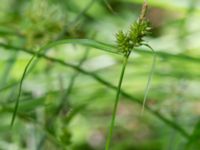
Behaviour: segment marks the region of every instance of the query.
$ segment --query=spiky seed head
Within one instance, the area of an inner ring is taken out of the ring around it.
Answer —
[[[129,41],[130,41],[128,36],[123,31],[119,31],[116,35],[117,39],[118,48],[120,52],[122,52],[125,56],[130,50],[130,46]]]
[[[129,31],[126,33],[120,31],[116,34],[117,42],[119,50],[127,56],[127,54],[129,55],[131,51],[134,47],[137,47],[143,45],[144,41],[144,37],[150,33],[151,28],[149,26],[149,22],[145,19],[145,15],[147,10],[147,3],[144,3],[141,14],[138,20],[139,21],[134,22],[130,27]]]

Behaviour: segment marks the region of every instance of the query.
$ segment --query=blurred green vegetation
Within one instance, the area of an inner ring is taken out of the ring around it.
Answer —
[[[127,30],[128,26],[138,18],[143,0],[1,0],[0,11],[0,117],[0,150],[104,150],[105,142],[111,117],[117,85],[121,69],[122,57],[105,51],[115,50],[116,41],[115,34],[118,30]],[[144,114],[140,114],[146,84],[152,61],[152,53],[144,47],[139,47],[131,54],[125,74],[115,128],[111,146],[111,150],[198,150],[200,146],[200,73],[199,69],[200,65],[200,26],[200,0],[148,0],[149,8],[147,16],[152,26],[152,34],[145,39],[155,50],[158,56],[156,67]],[[53,45],[36,56],[29,68],[24,80],[16,119],[13,128],[10,124],[19,90],[19,84],[26,65],[30,59],[39,49],[48,44]],[[61,40],[66,40],[61,44],[54,44]]]

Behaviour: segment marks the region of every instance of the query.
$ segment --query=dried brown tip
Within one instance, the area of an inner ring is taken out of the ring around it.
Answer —
[[[144,20],[148,7],[147,1],[145,0],[142,7],[141,13],[139,19],[140,21]]]

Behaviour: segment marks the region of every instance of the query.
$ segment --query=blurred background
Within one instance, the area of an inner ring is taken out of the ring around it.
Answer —
[[[0,150],[103,150],[110,122],[116,91],[112,86],[117,86],[121,69],[122,61],[121,56],[77,44],[65,44],[59,45],[45,51],[45,55],[55,60],[42,57],[33,61],[24,80],[17,116],[13,127],[11,129],[10,124],[19,89],[19,83],[26,65],[32,56],[29,52],[34,52],[48,43],[63,39],[92,39],[112,45],[116,44],[115,34],[119,30],[127,31],[131,23],[137,20],[144,0],[1,0],[0,11],[0,130]],[[111,146],[111,150],[198,150],[200,146],[200,49],[200,0],[148,0],[149,8],[147,15],[152,27],[152,34],[145,39],[157,53],[156,67],[147,101],[147,108],[141,116],[141,106],[148,77],[151,68],[153,53],[144,47],[137,48],[130,56],[122,87],[123,90],[118,108],[116,122]],[[69,65],[63,64],[60,60],[83,69],[78,71]]]

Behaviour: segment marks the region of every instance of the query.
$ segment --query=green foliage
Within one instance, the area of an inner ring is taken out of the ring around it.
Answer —
[[[197,150],[199,146],[199,76],[199,28],[199,4],[197,0],[181,2],[177,0],[172,1],[162,0],[164,1],[147,0],[150,8],[148,12],[146,3],[140,12],[144,0],[118,0],[114,1],[104,0],[44,0],[1,0],[0,10],[0,116],[1,120],[0,129],[0,149],[39,150],[103,150],[106,144],[107,149],[126,150],[163,150],[170,149]],[[107,125],[111,120],[110,131]],[[11,119],[13,124],[10,128]],[[142,116],[141,111],[145,110]],[[131,24],[134,20],[138,21]],[[156,53],[150,46],[155,49]]]

